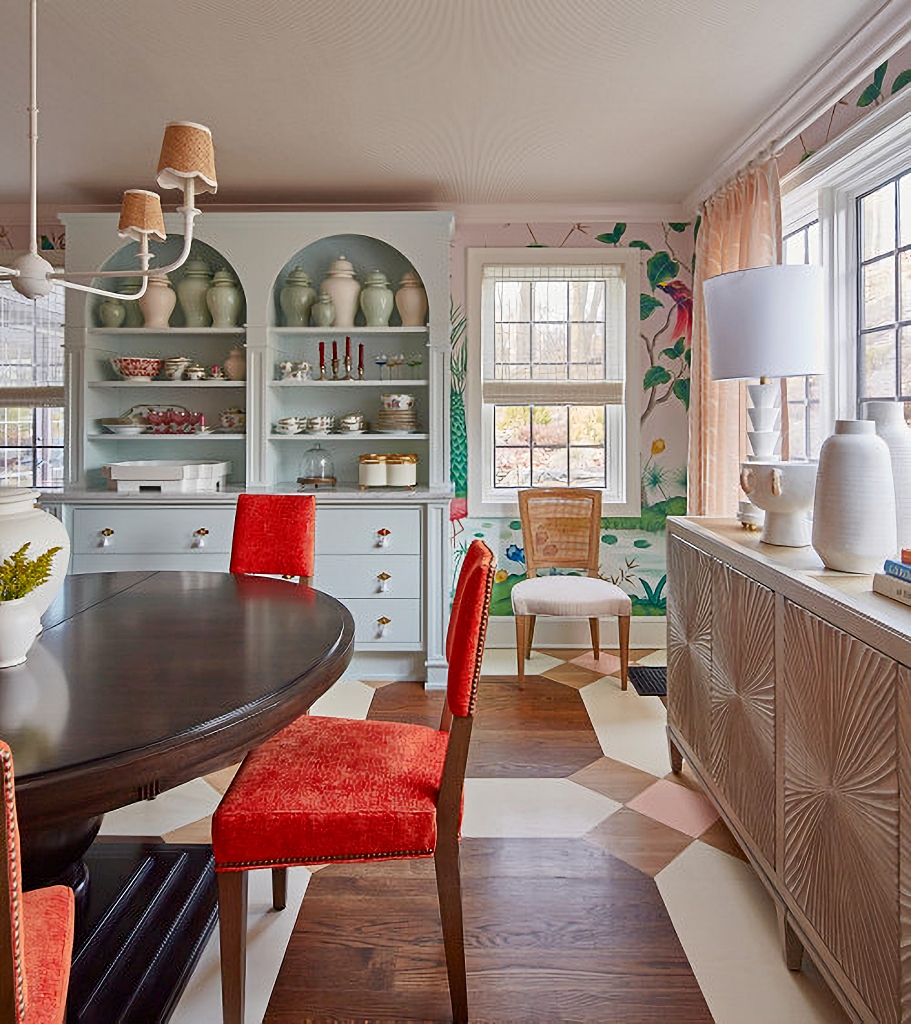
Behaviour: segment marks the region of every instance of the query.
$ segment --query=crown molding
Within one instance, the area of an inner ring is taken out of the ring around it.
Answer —
[[[687,220],[686,209],[682,204],[637,202],[613,202],[609,203],[549,203],[457,205],[452,208],[455,214],[457,227],[462,224],[562,223],[566,224],[623,220],[635,223],[657,223]]]
[[[797,86],[788,95],[718,166],[716,172],[684,199],[684,209],[693,211],[751,161],[767,150],[773,151],[783,146],[859,84],[872,70],[911,40],[911,0],[886,0],[851,37]]]

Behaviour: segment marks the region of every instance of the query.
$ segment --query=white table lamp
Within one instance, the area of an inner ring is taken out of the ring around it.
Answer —
[[[776,462],[780,449],[780,386],[776,378],[824,373],[825,361],[822,334],[822,268],[814,265],[776,265],[723,274],[705,281],[703,286],[712,376],[715,380],[759,379],[759,383],[746,386],[752,403],[748,411],[749,463],[774,463],[779,469],[776,480],[784,480],[780,467],[789,464]],[[806,531],[795,520],[776,520],[762,538],[768,542],[792,545],[810,543],[801,539]],[[763,514],[751,501],[742,502],[738,518],[745,525],[761,525]],[[769,491],[770,500],[781,497]],[[769,539],[772,531],[778,539]]]

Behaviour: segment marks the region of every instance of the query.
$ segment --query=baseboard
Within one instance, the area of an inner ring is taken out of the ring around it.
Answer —
[[[557,648],[591,648],[588,620],[555,619],[549,621],[542,617],[538,617],[535,628],[534,647]],[[667,621],[665,617],[649,616],[632,616],[630,622],[630,647],[635,648],[665,648],[667,639]],[[491,648],[514,648],[516,644],[514,619],[510,617],[491,617],[488,624],[486,647]],[[600,622],[600,639],[602,646],[606,648],[618,646],[617,619],[605,619]]]

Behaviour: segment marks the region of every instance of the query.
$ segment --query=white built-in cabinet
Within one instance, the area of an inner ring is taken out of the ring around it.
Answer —
[[[449,256],[453,217],[441,212],[321,212],[206,212],[198,218],[193,255],[205,260],[211,272],[225,267],[236,278],[244,298],[237,328],[186,328],[178,302],[167,329],[101,326],[98,298],[69,291],[66,320],[67,414],[67,485],[63,495],[53,495],[73,540],[72,572],[148,569],[227,569],[236,496],[242,491],[297,492],[305,453],[318,442],[332,456],[339,485],[317,492],[317,586],[346,603],[357,624],[356,668],[364,678],[425,678],[432,685],[445,681],[444,638],[450,592],[448,503],[450,498],[448,428],[449,362]],[[353,327],[288,327],[283,324],[279,295],[290,271],[303,267],[317,288],[332,261],[343,255],[353,263],[361,283],[369,271],[382,270],[395,290],[405,271],[416,270],[425,286],[429,307],[427,327],[402,327],[395,311],[388,327],[366,328],[360,313]],[[233,468],[224,494],[187,496],[127,495],[107,491],[101,467],[115,461],[182,458],[230,461]],[[274,427],[280,417],[361,412],[372,423],[385,391],[414,393],[420,430],[413,434],[278,435]],[[100,421],[142,405],[175,405],[204,413],[207,425],[217,425],[222,409],[244,408],[247,429],[236,433],[120,436],[104,432]],[[246,349],[247,379],[243,382],[214,380],[133,382],[118,379],[110,364],[110,355],[187,356],[207,367],[221,363],[239,343]],[[135,244],[118,245],[115,214],[65,213],[68,269],[123,269],[127,277]],[[365,346],[363,381],[283,381],[279,365],[284,361],[318,363],[319,343],[324,342],[328,358],[334,340],[342,357],[349,336],[355,365],[359,345]],[[417,486],[414,490],[358,489],[358,455],[372,452],[417,454]],[[420,354],[421,364],[392,381],[375,360]],[[161,261],[183,241],[170,233]],[[170,232],[181,224],[165,218]],[[183,267],[171,276],[178,284]]]

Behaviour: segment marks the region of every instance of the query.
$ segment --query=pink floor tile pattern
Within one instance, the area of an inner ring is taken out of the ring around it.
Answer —
[[[718,818],[718,814],[710,802],[702,795],[688,788],[662,778],[626,803],[627,807],[695,838],[707,830]]]

